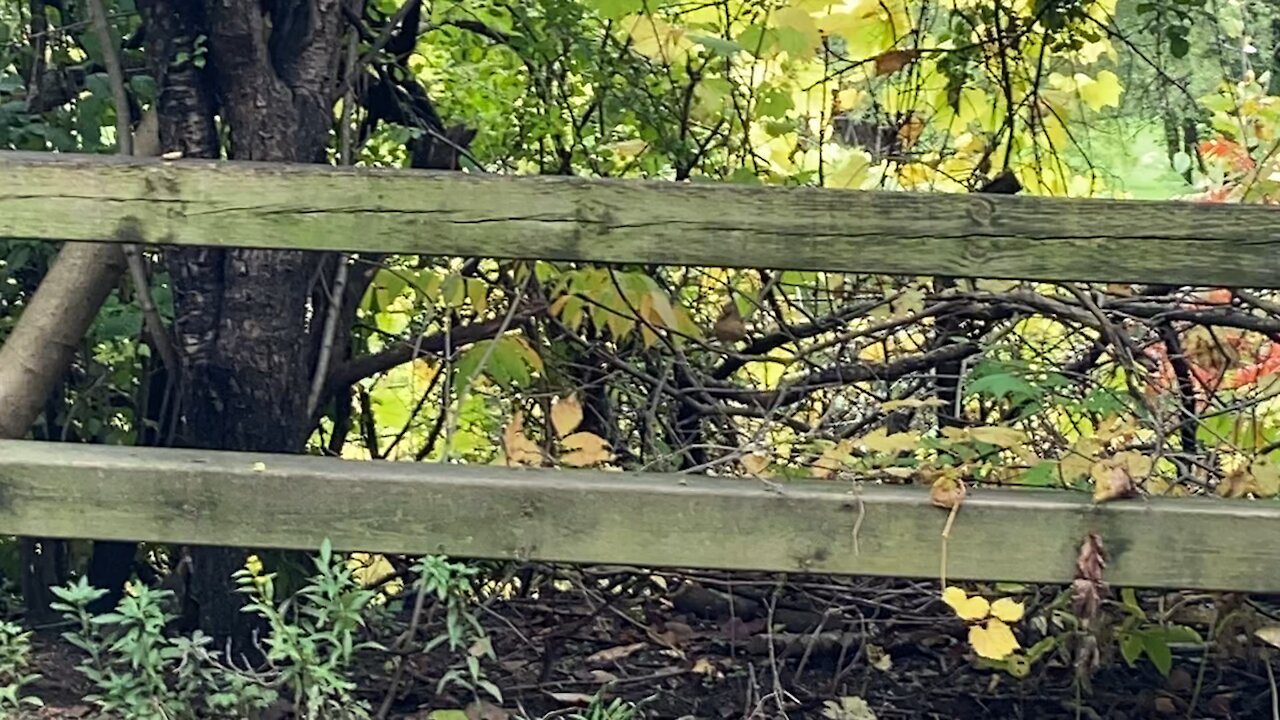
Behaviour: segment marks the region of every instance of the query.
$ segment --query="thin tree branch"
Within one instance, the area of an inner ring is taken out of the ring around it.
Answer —
[[[120,155],[137,155],[141,145],[135,148],[130,107],[122,66],[110,30],[103,0],[89,0],[88,4],[92,24],[100,44],[115,107],[117,148]],[[180,367],[172,341],[152,297],[145,265],[138,245],[130,243],[123,246],[128,271],[135,286],[146,329],[155,344],[171,384],[179,377]],[[155,148],[149,148],[154,155],[158,149],[158,141]]]
[[[330,293],[330,301],[326,314],[316,365],[314,369],[306,406],[306,417],[313,417],[323,394],[325,387],[342,309],[350,267],[350,258],[345,254],[340,254],[337,259],[337,265]],[[344,97],[339,130],[340,145],[339,152],[339,164],[346,166],[352,165],[352,138],[351,133],[352,107],[355,101],[354,85],[348,83]],[[354,69],[358,47],[355,33],[351,33],[348,42],[347,78],[351,77]]]
[[[507,323],[502,318],[453,328],[448,331],[421,336],[413,340],[401,342],[383,351],[357,358],[334,368],[326,385],[331,390],[347,386],[410,361],[419,356],[444,353],[447,348],[454,348],[495,337]],[[542,311],[542,305],[522,307],[515,315],[514,321],[526,320]]]

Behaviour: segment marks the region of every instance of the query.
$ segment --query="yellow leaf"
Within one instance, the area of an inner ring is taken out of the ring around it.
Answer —
[[[564,398],[558,398],[551,409],[551,421],[557,435],[562,438],[576,430],[583,418],[583,409],[574,394]]]
[[[1255,491],[1259,496],[1268,497],[1274,496],[1280,493],[1280,465],[1269,461],[1265,458],[1260,458],[1255,460],[1249,465],[1249,471],[1254,480]]]
[[[846,110],[853,108],[860,103],[864,95],[862,90],[855,88],[846,88],[838,91],[836,95],[836,103],[839,109]]]
[[[905,290],[890,302],[891,309],[893,316],[898,317],[910,315],[920,312],[924,308],[925,300],[925,291],[918,287]]]
[[[476,313],[482,315],[487,311],[487,305],[488,289],[486,285],[483,281],[472,279],[467,279],[466,284],[467,295],[471,302],[473,308]]]
[[[973,440],[1007,448],[1011,448],[1026,442],[1027,436],[1023,431],[1012,428],[993,426],[968,428],[968,433]]]
[[[264,462],[255,462],[253,465],[253,470],[256,472],[264,472],[268,469]]]
[[[1019,643],[1008,626],[1002,621],[996,618],[990,618],[984,626],[974,626],[970,628],[969,641],[974,650],[982,657],[994,660],[1000,660],[1008,656],[1020,647]]]
[[[1005,293],[1018,287],[1021,282],[1014,280],[1005,280],[979,279],[974,282],[975,287],[981,291],[991,293]]]
[[[505,429],[503,435],[503,446],[508,465],[533,465],[540,464],[542,457],[541,451],[534,442],[524,435],[523,428],[523,413],[517,412]]]
[[[889,434],[883,427],[878,429],[861,438],[859,442],[873,452],[891,454],[904,451],[911,451],[920,446],[920,438],[918,433],[908,432]]]
[[[697,659],[691,669],[692,673],[713,677],[717,677],[721,675],[719,670],[712,661],[705,657],[702,657]]]
[[[942,593],[943,602],[951,607],[962,619],[970,621],[983,619],[988,616],[990,605],[985,599],[979,596],[969,597],[963,589],[953,586],[948,586]]]
[[[747,472],[753,475],[760,475],[769,466],[769,458],[763,454],[755,453],[751,453],[744,456],[741,460],[742,465]]]
[[[1081,73],[1076,74],[1074,78],[1077,89],[1083,102],[1095,111],[1107,106],[1118,106],[1122,87],[1119,79],[1111,70],[1101,70],[1095,77],[1091,78]]]
[[[991,615],[1007,623],[1013,623],[1019,621],[1024,615],[1025,609],[1023,604],[1008,598],[1000,598],[991,604]]]
[[[1257,629],[1254,634],[1257,638],[1274,647],[1280,648],[1280,625],[1269,625]]]
[[[938,398],[930,398],[924,399],[909,398],[903,399],[887,401],[880,404],[881,411],[888,412],[903,408],[912,408],[942,406],[946,403]]]
[[[812,466],[811,473],[814,477],[829,479],[842,467],[843,463],[851,457],[851,441],[845,440],[826,450]]]
[[[654,16],[646,14],[637,16],[630,32],[633,49],[651,59],[671,63],[683,56],[692,45],[681,28],[676,27]]]
[[[545,371],[544,365],[541,356],[536,352],[525,337],[519,335],[515,335],[514,340],[520,346],[522,355],[529,366],[541,373]]]
[[[562,445],[568,451],[559,457],[561,463],[575,467],[585,467],[605,462],[612,458],[608,442],[595,434],[587,432],[576,432],[562,439]]]

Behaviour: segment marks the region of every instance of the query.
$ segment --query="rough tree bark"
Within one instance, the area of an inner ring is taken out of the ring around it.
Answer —
[[[359,0],[202,0],[148,0],[140,3],[161,93],[161,142],[166,151],[179,150],[190,156],[218,157],[214,109],[229,132],[230,159],[304,163],[323,162],[330,136],[343,52],[344,11],[361,16]],[[175,326],[185,382],[179,392],[182,414],[177,443],[190,447],[296,453],[303,448],[310,426],[305,407],[313,361],[312,322],[323,322],[322,309],[310,307],[312,285],[323,255],[293,251],[170,249],[166,254],[174,284]],[[245,550],[207,547],[193,549],[189,593],[204,631],[241,649],[249,646],[252,626],[231,586],[231,574],[244,564]],[[203,69],[192,65],[194,39],[201,34],[208,38]]]

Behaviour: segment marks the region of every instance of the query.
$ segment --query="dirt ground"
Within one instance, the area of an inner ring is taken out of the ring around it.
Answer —
[[[580,711],[596,692],[638,703],[643,718],[824,718],[862,720],[857,713],[836,714],[829,704],[863,698],[878,718],[1106,718],[1271,718],[1278,699],[1266,663],[1256,657],[1225,657],[1201,647],[1174,647],[1173,669],[1166,678],[1145,658],[1129,667],[1114,650],[1103,647],[1087,688],[1077,683],[1077,651],[1065,648],[1034,664],[1025,678],[979,666],[967,641],[967,627],[939,598],[937,583],[865,579],[696,573],[649,574],[614,568],[537,568],[524,570],[534,593],[488,602],[480,612],[500,662],[486,668],[505,696],[501,707],[475,707],[470,716],[485,719],[564,717]],[[90,689],[75,669],[78,656],[55,638],[42,636],[37,640],[40,678],[36,691],[47,703],[39,718],[91,718],[91,708],[81,699]],[[472,698],[434,694],[443,667],[439,656],[410,655],[391,703],[389,718],[425,718],[431,709],[464,707]],[[1028,616],[1015,627],[1024,649],[1045,636],[1038,621],[1063,589],[1032,586],[1022,596]],[[373,658],[360,676],[362,692],[376,709],[388,695],[389,675],[383,658]]]

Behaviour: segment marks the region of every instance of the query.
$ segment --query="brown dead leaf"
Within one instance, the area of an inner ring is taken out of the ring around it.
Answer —
[[[1076,576],[1072,584],[1073,610],[1078,617],[1087,620],[1097,617],[1108,588],[1102,577],[1106,564],[1106,553],[1100,537],[1091,532],[1082,544],[1078,554]]]
[[[713,336],[723,342],[737,342],[747,339],[748,335],[746,329],[745,323],[734,300],[730,299],[723,308],[721,314],[713,326]]]
[[[523,416],[522,412],[517,412],[504,430],[503,437],[503,447],[508,465],[539,465],[542,460],[542,454],[539,447],[523,433]]]
[[[666,621],[660,628],[651,628],[647,634],[657,642],[669,648],[678,649],[688,643],[693,637],[694,633],[691,627],[685,623],[677,621]]]
[[[884,52],[875,58],[875,67],[876,75],[881,76],[894,73],[910,65],[920,57],[920,51],[911,49],[898,49]]]
[[[574,394],[563,398],[558,398],[552,407],[550,413],[552,425],[558,437],[563,438],[577,429],[583,418],[582,406]]]
[[[1094,482],[1093,502],[1100,503],[1130,497],[1136,494],[1138,483],[1150,475],[1152,468],[1152,463],[1150,458],[1138,452],[1131,451],[1119,453],[1114,456],[1097,461],[1091,466],[1090,475]]]
[[[925,128],[925,122],[913,114],[901,124],[898,130],[898,135],[899,141],[904,149],[910,149],[921,136]]]
[[[632,655],[648,646],[647,643],[639,642],[626,645],[617,646],[604,649],[588,656],[585,660],[586,664],[598,666],[617,662]]]
[[[768,622],[763,618],[758,618],[750,621],[746,621],[739,617],[735,616],[727,619],[721,624],[720,629],[730,642],[742,642],[765,630]]]
[[[562,444],[566,451],[559,459],[564,464],[576,467],[586,467],[606,462],[612,458],[608,442],[595,434],[587,432],[576,432],[562,439]]]
[[[618,680],[618,676],[613,673],[604,670],[596,669],[591,669],[589,673],[593,681],[602,684],[608,684],[616,682]]]
[[[949,475],[941,475],[932,485],[930,491],[930,500],[936,506],[946,509],[953,509],[962,502],[967,492],[965,485],[959,478]]]

